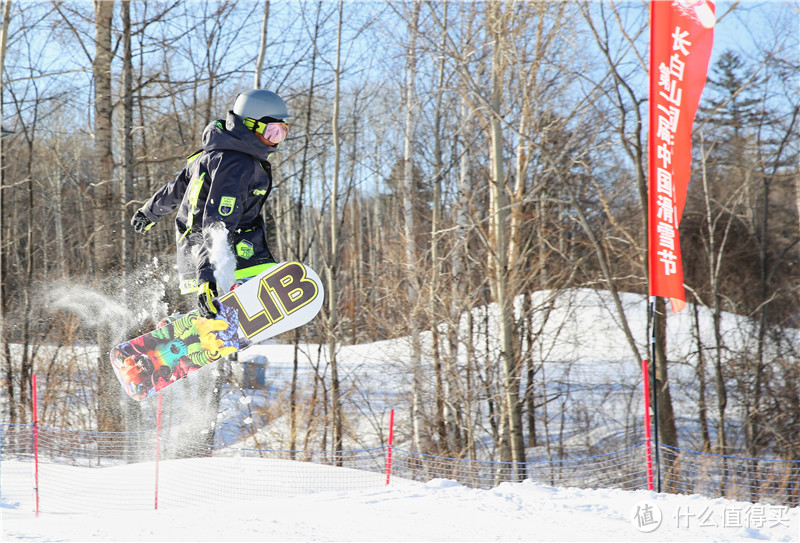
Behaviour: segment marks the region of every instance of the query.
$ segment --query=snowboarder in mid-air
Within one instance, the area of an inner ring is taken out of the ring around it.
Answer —
[[[239,94],[226,119],[211,122],[202,133],[202,149],[191,156],[178,176],[158,190],[133,216],[131,222],[135,232],[144,233],[163,217],[176,210],[178,269],[182,294],[196,293],[198,311],[167,317],[153,330],[117,345],[109,353],[110,362],[126,393],[133,399],[143,400],[189,374],[215,361],[307,323],[317,315],[323,305],[324,287],[315,270],[299,262],[276,263],[268,247],[262,209],[272,187],[270,157],[288,134],[288,110],[282,98],[271,91],[256,89]]]
[[[234,285],[219,285],[212,259],[212,230],[221,224],[227,232],[228,244],[235,254],[236,266],[234,279],[237,284],[262,272],[276,262],[267,246],[266,231],[261,211],[272,187],[271,165],[268,160],[288,134],[289,126],[285,120],[290,117],[286,104],[280,96],[268,90],[254,89],[239,94],[225,120],[217,120],[207,125],[202,136],[202,149],[189,157],[185,166],[178,176],[158,190],[132,217],[131,223],[135,231],[143,234],[162,218],[177,209],[176,227],[178,271],[182,294],[197,293],[197,304],[201,316],[212,319],[219,311],[213,302],[220,288],[229,288]]]
[[[226,119],[212,122],[203,132],[203,148],[192,155],[178,176],[158,190],[133,216],[131,223],[136,232],[145,233],[159,220],[176,210],[179,279],[182,293],[197,293],[198,310],[165,318],[153,330],[111,348],[109,360],[126,393],[135,400],[143,400],[189,374],[215,361],[307,323],[319,313],[325,296],[322,282],[314,270],[299,262],[276,263],[267,245],[266,228],[260,213],[273,185],[269,158],[289,133],[289,112],[280,96],[267,90],[255,89],[239,94]]]

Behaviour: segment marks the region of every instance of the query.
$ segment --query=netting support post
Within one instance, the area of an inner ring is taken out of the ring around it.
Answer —
[[[390,416],[388,437],[388,441],[386,461],[386,485],[389,485],[390,481],[392,465],[392,455],[393,437],[394,415],[394,410],[390,410]]]
[[[33,441],[34,463],[34,491],[35,513],[37,518],[39,515],[39,473],[38,450],[38,406],[37,383],[37,375],[33,373],[31,382],[32,392],[32,407],[33,429]]]

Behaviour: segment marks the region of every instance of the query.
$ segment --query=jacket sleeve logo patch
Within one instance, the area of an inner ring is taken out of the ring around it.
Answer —
[[[222,216],[227,216],[231,215],[235,207],[236,201],[235,197],[224,196],[221,199],[219,207],[219,214]]]

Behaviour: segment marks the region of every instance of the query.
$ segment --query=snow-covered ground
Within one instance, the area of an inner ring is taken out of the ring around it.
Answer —
[[[158,510],[124,510],[121,497],[99,512],[32,514],[30,488],[23,492],[4,489],[2,499],[2,541],[434,541],[800,541],[800,509],[640,491],[565,489],[527,482],[504,483],[491,490],[472,489],[442,478],[423,484],[394,479],[388,487],[377,474],[366,486],[362,474],[353,470],[302,463],[290,466],[301,481],[305,471],[314,471],[310,479],[334,480],[342,490],[314,491],[302,487],[268,496],[255,494],[233,502],[202,493],[204,481],[226,472],[230,485],[246,485],[256,474],[267,475],[271,469],[286,469],[283,461],[248,459],[249,469],[232,469],[231,458],[170,461],[173,467],[192,462],[193,481],[164,476],[159,488],[162,496],[183,495],[192,498],[184,503],[161,501]],[[153,478],[152,463],[101,469],[79,468],[85,477],[101,477],[106,485],[121,487]],[[30,470],[31,464],[4,462],[2,470]]]
[[[42,514],[34,518],[30,463],[4,460],[0,466],[2,541],[506,541],[800,541],[800,509],[644,491],[555,488],[532,482],[506,483],[489,490],[472,489],[449,480],[414,483],[394,478],[388,487],[379,474],[284,460],[217,458],[162,461],[158,510],[153,510],[152,462],[104,468],[59,467],[68,474],[61,479],[74,482],[56,496],[41,484]],[[622,433],[636,440],[642,418],[640,373],[604,295],[578,289],[558,299],[542,328],[539,358],[547,362],[549,387],[565,383],[587,387],[569,395],[571,412],[578,406],[594,415],[591,443]],[[410,386],[407,368],[408,344],[401,339],[339,348],[340,377],[360,395],[349,397],[350,406],[361,402],[358,434],[369,446],[380,444],[388,409],[398,408],[398,425],[406,418],[402,396]],[[282,448],[287,423],[279,417],[242,434],[254,418],[250,410],[259,400],[243,389],[224,400],[219,435],[223,446],[248,446],[255,437],[264,447]],[[270,396],[285,391],[293,369],[294,348],[276,343],[250,348],[241,360],[263,360]],[[182,419],[179,410],[198,417],[199,407],[186,404],[199,380],[211,378],[208,367],[171,388],[164,401],[165,430]],[[668,319],[671,359],[682,359],[694,347],[688,311]],[[299,366],[302,381],[313,381],[313,366],[327,372],[326,350],[316,345],[302,345]],[[750,336],[746,323],[730,315],[725,326],[728,344],[737,344]],[[690,428],[695,406],[676,393],[683,428]],[[645,299],[625,294],[623,304],[633,315],[645,315]],[[692,383],[694,377],[688,366],[677,366],[671,375],[674,384]],[[646,343],[643,318],[632,319],[636,340]],[[82,503],[82,493],[92,493],[101,487],[107,497],[97,509],[97,496]],[[565,424],[577,437],[586,436],[586,426]],[[235,498],[217,494],[218,488],[236,488]],[[703,331],[709,331],[706,315],[701,312]],[[272,481],[267,493],[258,481]],[[126,489],[113,495],[108,489]]]

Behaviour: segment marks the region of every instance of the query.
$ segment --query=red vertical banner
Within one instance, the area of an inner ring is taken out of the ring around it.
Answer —
[[[652,0],[650,16],[651,41],[650,46],[649,137],[649,210],[648,215],[650,296],[670,297],[673,313],[685,308],[685,295],[683,285],[683,270],[678,229],[685,204],[691,169],[691,145],[692,127],[706,79],[712,46],[715,21],[715,6],[711,0]]]

